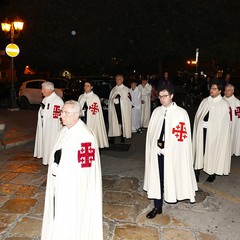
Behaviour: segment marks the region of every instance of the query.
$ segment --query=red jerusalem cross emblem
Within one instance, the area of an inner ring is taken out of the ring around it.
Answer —
[[[187,133],[186,129],[185,124],[184,122],[179,122],[179,126],[178,124],[175,128],[172,129],[172,135],[173,133],[176,137],[178,141],[183,142],[184,139],[187,138]]]
[[[54,105],[53,112],[53,118],[58,118],[60,115],[60,106],[58,105]]]
[[[95,160],[95,149],[93,148],[91,148],[91,142],[87,142],[85,143],[81,143],[81,148],[78,152],[78,162],[81,163],[81,167],[84,168],[91,167],[91,162]]]
[[[235,117],[236,115],[239,119],[240,117],[240,107],[236,107],[235,113]]]
[[[89,107],[90,112],[91,111],[93,115],[96,115],[97,112],[99,112],[99,108],[98,107],[97,102],[95,102],[90,106]]]

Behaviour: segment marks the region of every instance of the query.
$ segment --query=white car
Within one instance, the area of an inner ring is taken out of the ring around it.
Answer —
[[[18,99],[19,104],[20,108],[24,109],[28,109],[32,104],[40,104],[43,98],[41,90],[41,86],[43,82],[48,81],[53,82],[55,89],[56,94],[60,96],[62,99],[63,94],[63,90],[67,87],[68,81],[64,79],[56,78],[54,79],[40,79],[30,80],[23,82],[19,90]]]

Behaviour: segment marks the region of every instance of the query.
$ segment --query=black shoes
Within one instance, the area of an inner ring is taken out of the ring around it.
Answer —
[[[151,219],[155,218],[157,214],[161,214],[162,212],[162,208],[153,208],[152,211],[151,211],[145,216],[150,219]]]
[[[214,175],[209,175],[209,177],[205,180],[208,182],[213,182],[215,180],[216,176],[216,174],[212,174]]]

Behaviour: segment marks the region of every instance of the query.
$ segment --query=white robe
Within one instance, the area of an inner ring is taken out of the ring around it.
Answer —
[[[142,100],[143,102],[141,108],[141,127],[147,128],[149,123],[151,112],[151,95],[152,87],[149,83],[147,83],[144,88],[141,83],[138,87],[138,88],[141,92],[142,96]]]
[[[167,109],[165,124],[165,133],[164,137],[165,141],[164,154],[164,200],[170,203],[174,203],[179,200],[190,199],[191,202],[195,202],[195,191],[197,191],[197,185],[194,172],[192,155],[191,132],[189,118],[187,112],[173,103],[173,105],[167,108],[161,106],[156,108],[153,112],[148,127],[146,141],[145,164],[145,172],[143,189],[147,192],[148,198],[153,199],[162,199],[161,191],[158,161],[159,148],[157,145],[157,140],[159,139],[164,117],[165,111]],[[187,133],[184,134],[177,134],[178,127]]]
[[[132,102],[132,132],[136,132],[141,126],[141,92],[136,88],[133,90],[131,87],[130,91]]]
[[[61,124],[60,117],[60,112],[64,104],[62,99],[54,92],[50,95],[51,96],[45,97],[41,102],[45,105],[44,110],[42,106],[41,106],[38,112],[38,118],[34,150],[34,157],[41,158],[44,165],[47,165],[49,161],[50,155],[56,140],[56,138],[62,126]]]
[[[67,127],[63,127],[58,137],[52,153],[49,165],[46,190],[41,240],[45,240],[103,240],[102,211],[102,182],[100,160],[97,141],[92,130],[85,125],[80,119],[74,126],[69,129]],[[62,149],[62,153],[60,162],[58,166],[54,162],[54,154],[57,149]],[[89,161],[86,161],[87,156]]]
[[[87,94],[85,93],[79,96],[78,102],[80,103],[82,109],[86,101],[88,107],[87,112],[87,126],[91,128],[95,134],[96,137],[98,142],[99,148],[102,148],[109,147],[108,139],[106,131],[106,129],[103,116],[102,108],[99,97],[95,94],[91,92]]]
[[[194,121],[193,138],[193,148],[194,164],[195,169],[203,169],[206,173],[210,174],[227,175],[230,173],[231,155],[231,135],[230,108],[229,104],[220,95],[214,99],[210,96],[202,100],[202,101],[196,113]],[[203,154],[203,119],[209,110],[209,117],[207,125],[207,132],[206,141],[205,154]]]
[[[108,118],[109,120],[109,129],[108,136],[110,137],[114,137],[123,135],[123,137],[130,138],[131,138],[131,111],[132,105],[131,107],[130,93],[129,88],[125,86],[122,84],[121,86],[117,86],[117,85],[111,90],[109,98]],[[115,98],[119,93],[120,97],[120,103],[122,118],[122,127],[123,133],[121,131],[121,127],[119,125],[116,112],[114,103],[115,99]]]
[[[238,99],[233,95],[232,96],[228,98],[224,97],[225,100],[228,101],[232,111],[232,123],[231,140],[231,152],[233,156],[233,154],[236,156],[240,156],[240,100]]]

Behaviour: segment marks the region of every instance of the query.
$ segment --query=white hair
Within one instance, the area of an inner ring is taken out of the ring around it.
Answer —
[[[54,84],[52,82],[46,81],[42,83],[42,87],[48,89],[52,90],[53,92],[54,90]]]
[[[81,109],[80,103],[74,100],[69,100],[65,102],[64,105],[68,105],[67,104],[71,106],[71,107],[74,112],[79,113],[79,115],[80,117]]]

